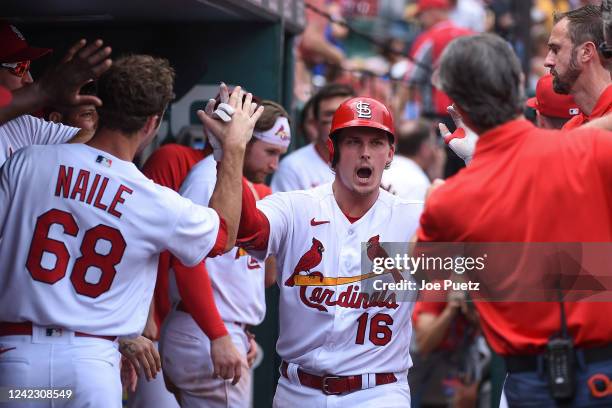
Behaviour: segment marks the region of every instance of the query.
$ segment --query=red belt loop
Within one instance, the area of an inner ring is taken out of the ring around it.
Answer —
[[[298,377],[302,385],[312,388],[320,390],[327,395],[337,395],[357,391],[362,389],[362,375],[344,376],[336,376],[330,375],[320,376],[307,373],[298,368]],[[397,382],[396,376],[392,373],[376,373],[376,386]],[[284,360],[281,365],[281,374],[288,379],[288,363]]]
[[[32,322],[21,322],[17,323],[13,322],[0,322],[0,336],[21,335],[32,335]],[[96,335],[80,332],[75,332],[75,337],[87,337],[103,339],[113,342],[118,338],[116,336],[112,336]]]

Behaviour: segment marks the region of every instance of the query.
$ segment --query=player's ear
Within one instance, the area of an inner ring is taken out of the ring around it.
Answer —
[[[157,114],[148,117],[144,125],[143,130],[145,134],[155,133],[160,125],[162,116],[163,115]]]
[[[61,122],[63,118],[61,113],[56,111],[54,111],[50,113],[48,117],[49,121],[56,123],[61,123]]]
[[[395,149],[395,145],[392,143],[390,143],[390,148],[388,153],[388,157],[385,165],[385,169],[389,169],[394,156]]]

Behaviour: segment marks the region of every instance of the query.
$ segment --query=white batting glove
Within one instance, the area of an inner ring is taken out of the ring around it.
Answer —
[[[440,132],[444,139],[446,144],[468,165],[472,159],[479,136],[475,132],[465,125],[460,114],[454,109],[454,106],[450,105],[447,109],[453,120],[456,126],[455,132],[451,133],[445,124],[441,123],[438,124]]]
[[[221,102],[215,111],[214,106],[216,102],[215,99],[209,99],[204,111],[208,115],[218,120],[221,120],[227,123],[231,121],[231,118],[234,113],[234,108],[228,104],[229,98],[229,92],[225,83],[221,83],[220,88],[220,98]],[[213,149],[213,156],[216,161],[220,161],[223,153],[221,144],[211,131],[205,128],[204,128],[207,138]]]

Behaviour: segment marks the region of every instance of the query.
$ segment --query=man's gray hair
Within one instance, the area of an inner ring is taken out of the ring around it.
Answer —
[[[522,112],[524,95],[521,82],[521,65],[516,55],[507,42],[495,35],[489,34],[480,34],[461,37],[454,40],[447,46],[440,59],[439,80],[442,89],[467,116],[472,123],[481,131],[491,129],[517,117]]]

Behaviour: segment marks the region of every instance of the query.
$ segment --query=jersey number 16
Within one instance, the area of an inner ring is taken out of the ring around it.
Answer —
[[[369,339],[371,343],[377,346],[384,346],[390,342],[393,334],[390,326],[393,324],[393,319],[390,315],[383,313],[378,313],[373,316],[370,321]],[[355,344],[364,344],[366,329],[367,327],[369,314],[365,312],[357,319],[358,325]]]

